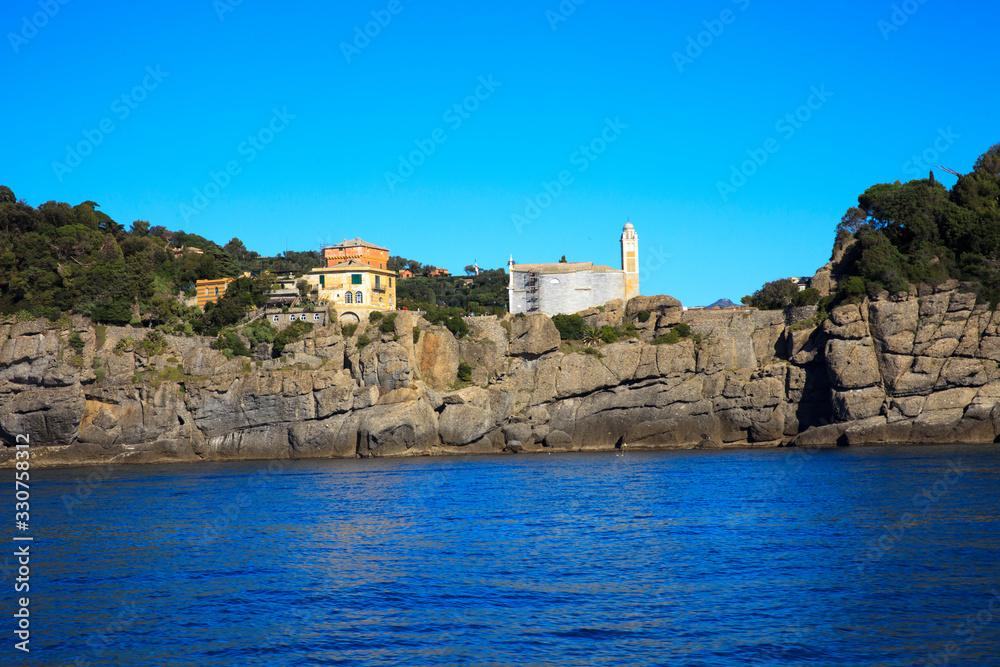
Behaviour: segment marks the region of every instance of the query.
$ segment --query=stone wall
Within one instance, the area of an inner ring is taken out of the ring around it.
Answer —
[[[539,312],[550,316],[558,314],[570,314],[592,307],[601,305],[614,299],[622,299],[625,292],[625,274],[618,271],[587,271],[581,271],[553,274],[538,274]],[[513,272],[512,283],[515,291],[511,294],[511,313],[527,312],[526,289],[528,274],[524,272]]]

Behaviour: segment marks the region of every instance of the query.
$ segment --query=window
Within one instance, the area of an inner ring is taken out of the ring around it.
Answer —
[[[348,304],[352,303],[352,292],[348,291],[345,295],[345,303],[349,303]]]
[[[357,304],[362,304],[363,302],[363,295],[361,291],[357,291],[355,294],[355,299]]]
[[[380,289],[380,276],[376,275],[375,278],[375,289]]]
[[[279,315],[275,314],[273,317],[273,321],[276,322],[280,321],[279,320]]]
[[[320,314],[318,313],[314,313],[314,318],[312,318],[316,321],[319,321],[320,319]]]
[[[351,277],[351,284],[360,285],[362,284],[362,275],[360,274],[352,274]]]
[[[319,283],[320,287],[325,287],[325,275],[320,275],[319,278]]]
[[[215,296],[218,296],[219,290],[219,288],[217,287],[215,287]]]

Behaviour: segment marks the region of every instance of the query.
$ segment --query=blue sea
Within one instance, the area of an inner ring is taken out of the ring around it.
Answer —
[[[7,612],[2,665],[334,665],[338,666],[511,665],[733,666],[738,665],[1000,665],[1000,445],[795,449],[556,454],[375,460],[289,461],[33,469],[31,495],[30,654],[15,650],[14,622]],[[9,549],[4,566],[5,609],[14,610],[16,565]]]

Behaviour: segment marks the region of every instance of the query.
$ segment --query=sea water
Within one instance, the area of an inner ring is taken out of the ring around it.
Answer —
[[[32,470],[30,608],[30,654],[15,650],[14,620],[8,615],[4,664],[71,665],[632,665],[1000,665],[1000,445],[811,449],[681,451],[364,460],[280,461]],[[3,566],[8,610],[22,594],[12,592],[17,566],[10,548]]]

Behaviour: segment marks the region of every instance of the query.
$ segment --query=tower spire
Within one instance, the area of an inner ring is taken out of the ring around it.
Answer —
[[[639,295],[639,280],[638,237],[630,220],[625,223],[621,237],[622,269],[625,275],[625,293],[624,297],[626,302],[633,297]]]

